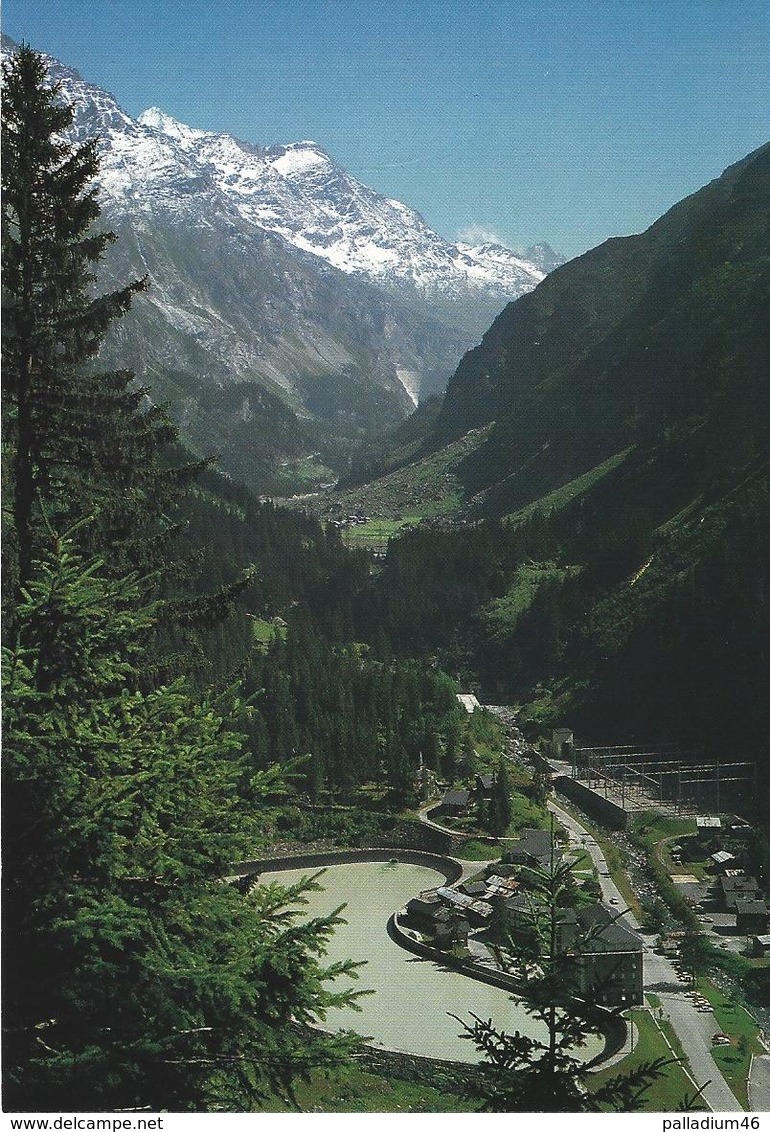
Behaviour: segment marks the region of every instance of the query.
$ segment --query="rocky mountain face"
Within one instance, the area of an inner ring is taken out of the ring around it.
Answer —
[[[531,262],[508,249],[492,244],[477,247],[450,243],[431,230],[417,212],[398,200],[386,198],[352,177],[312,140],[260,149],[227,135],[194,130],[153,107],[141,115],[138,122],[158,136],[172,140],[208,175],[246,221],[283,237],[288,243],[323,260],[346,273],[375,284],[400,299],[409,298],[428,310],[434,307],[474,334],[481,333],[502,304],[532,289],[547,274],[543,262],[559,258],[545,244],[532,250],[538,262]]]
[[[732,454],[766,450],[770,389],[767,333],[770,191],[768,184],[769,146],[765,146],[677,205],[641,235],[613,239],[552,271],[536,289],[508,305],[476,346],[465,354],[450,382],[438,413],[416,415],[408,446],[402,443],[400,429],[372,447],[372,459],[358,462],[356,482],[435,456],[462,437],[475,435],[474,449],[456,469],[468,507],[475,513],[508,515],[539,500],[630,448],[637,452],[630,463],[643,462],[651,448],[668,442],[679,449],[682,462],[696,441],[703,447],[693,461],[704,460],[709,473]]]
[[[100,137],[100,198],[104,223],[119,235],[99,274],[102,287],[147,274],[152,286],[112,335],[106,347],[107,361],[132,368],[157,397],[168,400],[188,442],[199,451],[218,451],[224,469],[263,491],[291,485],[295,459],[311,459],[310,477],[330,478],[355,441],[402,421],[423,397],[442,390],[462,354],[507,300],[537,285],[546,270],[502,248],[453,246],[431,231],[413,209],[383,197],[351,177],[312,141],[265,148],[187,127],[154,108],[135,121],[106,93],[54,58],[46,57],[51,78],[76,111],[71,141]],[[15,47],[4,38],[4,58]]]

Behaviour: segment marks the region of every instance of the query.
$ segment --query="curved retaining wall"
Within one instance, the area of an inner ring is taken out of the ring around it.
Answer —
[[[245,875],[302,868],[316,868],[358,862],[399,860],[435,869],[441,873],[449,885],[456,883],[463,874],[462,866],[451,858],[418,850],[401,849],[396,856],[392,851],[373,848],[320,852],[238,862],[230,870],[233,875]],[[452,968],[469,977],[513,993],[513,980],[503,972],[495,972],[473,962],[450,955],[410,937],[400,925],[398,912],[394,912],[387,923],[387,931],[390,938],[405,949],[419,956]],[[626,1038],[626,1022],[619,1016],[596,1006],[596,1021],[605,1038],[605,1049],[589,1064],[598,1067],[622,1048]],[[408,1055],[365,1046],[366,1051],[374,1058],[380,1054],[432,1066],[463,1065],[468,1068],[466,1063],[454,1063],[417,1055]]]
[[[515,980],[503,972],[493,971],[470,960],[457,957],[412,938],[401,926],[397,911],[390,918],[387,926],[388,936],[401,946],[415,954],[454,969],[460,973],[484,983],[515,993]],[[622,1049],[626,1039],[627,1029],[625,1020],[620,1015],[596,1005],[591,1012],[592,1019],[604,1037],[604,1050],[589,1062],[591,1068],[599,1068],[604,1062]]]
[[[402,861],[434,869],[443,875],[447,884],[455,884],[462,875],[462,867],[452,858],[419,850],[401,849],[396,852],[386,849],[370,848],[320,852],[316,853],[288,855],[283,857],[258,859],[236,863],[231,868],[232,874],[238,875],[306,868],[317,868],[350,863]]]
[[[600,1022],[605,1039],[605,1047],[601,1054],[589,1063],[589,1067],[599,1069],[605,1061],[614,1056],[622,1050],[626,1042],[628,1034],[628,1026],[622,1015],[605,1011],[600,1006],[596,1010],[601,1012],[602,1016]]]
[[[414,939],[401,927],[399,913],[395,911],[387,923],[388,936],[407,950],[445,966],[451,967],[470,977],[505,990],[514,991],[514,980],[503,972],[495,972],[470,960],[454,956],[444,951]]]
[[[422,1055],[414,1055],[366,1045],[352,1056],[367,1067],[385,1077],[392,1077],[409,1082],[421,1083],[451,1094],[466,1095],[478,1074],[478,1068],[472,1063],[442,1060]]]

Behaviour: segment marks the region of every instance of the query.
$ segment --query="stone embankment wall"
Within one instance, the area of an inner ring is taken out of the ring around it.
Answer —
[[[451,1091],[460,1092],[474,1070],[466,1064],[424,1057],[365,1045],[359,1058],[380,1072],[390,1072],[401,1079],[436,1084]],[[334,850],[296,854],[238,862],[229,870],[233,876],[303,868],[314,870],[339,864],[378,861],[389,862],[395,858],[390,850],[373,847],[366,849]],[[501,989],[514,992],[513,977],[432,947],[414,939],[401,928],[397,910],[388,921],[387,930],[391,939],[414,954],[453,968],[465,975]],[[414,849],[400,849],[396,860],[425,866],[441,873],[449,885],[456,883],[462,875],[462,865],[448,857]],[[620,1050],[625,1042],[626,1030],[624,1019],[597,1007],[597,1023],[605,1037],[605,1049],[593,1062],[597,1067]],[[455,1089],[448,1089],[447,1082],[455,1079]]]
[[[620,1052],[625,1044],[628,1034],[627,1024],[622,1015],[597,1008],[602,1014],[600,1025],[605,1039],[605,1047],[601,1054],[590,1063],[592,1068],[600,1069],[607,1060]]]
[[[590,788],[578,780],[563,775],[559,775],[553,778],[553,785],[555,790],[574,801],[587,813],[595,817],[611,828],[621,830],[626,828],[628,823],[628,812],[597,791]]]
[[[316,869],[339,864],[396,860],[424,866],[438,871],[443,875],[447,884],[454,884],[462,875],[462,866],[450,858],[418,849],[402,848],[395,853],[390,849],[373,847],[361,849],[335,850],[287,855],[273,858],[262,858],[238,862],[231,867],[232,875],[258,874],[262,872],[296,869]]]
[[[458,852],[467,836],[437,829],[414,818],[402,818],[395,821],[390,829],[367,834],[366,846],[370,848],[414,849],[439,854],[462,854]],[[296,843],[287,842],[264,849],[264,860],[271,857],[280,858],[299,850]],[[319,852],[333,851],[336,847],[332,840],[322,837],[307,846],[308,851]],[[326,809],[322,807],[307,807],[311,809]]]
[[[436,839],[436,843],[443,843],[442,851],[448,853],[454,853],[462,857],[462,847],[465,841],[472,835],[474,841],[489,845],[490,851],[490,857],[501,854],[498,839],[479,833],[471,835],[465,833],[456,833],[446,828],[441,828],[442,805],[436,805],[425,813],[427,821],[414,823],[410,821],[409,825],[416,824]]]
[[[352,1060],[366,1068],[385,1077],[432,1086],[447,1093],[464,1094],[477,1075],[476,1066],[469,1063],[429,1057],[384,1048],[362,1043],[361,1047],[352,1054]],[[298,1035],[325,1027],[294,1023],[293,1028]]]
[[[436,829],[427,824],[415,819],[403,819],[391,830],[372,839],[372,845],[385,847],[423,849],[429,852],[441,854],[456,853],[467,836]]]
[[[417,955],[454,968],[470,977],[513,993],[515,989],[515,980],[501,971],[494,971],[467,958],[461,958],[416,940],[401,926],[398,911],[388,921],[387,930],[391,938],[401,946]]]
[[[395,1051],[381,1049],[366,1045],[354,1057],[356,1061],[384,1077],[431,1086],[446,1093],[463,1095],[467,1091],[477,1075],[476,1067],[463,1062],[448,1061]]]

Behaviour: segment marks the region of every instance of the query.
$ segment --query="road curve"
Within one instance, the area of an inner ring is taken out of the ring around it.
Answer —
[[[722,1076],[711,1054],[711,1038],[720,1030],[712,1012],[702,1013],[686,995],[687,987],[668,958],[654,953],[654,936],[644,933],[636,917],[626,907],[624,899],[611,877],[603,851],[591,832],[555,802],[549,799],[547,808],[567,831],[572,845],[587,850],[597,871],[603,901],[625,913],[625,921],[638,932],[643,942],[644,989],[659,996],[662,1008],[678,1037],[698,1085],[703,1087],[702,1096],[713,1112],[742,1112],[742,1107]],[[759,1108],[755,1102],[767,1107],[770,1102],[770,1058],[755,1058],[756,1070],[752,1065],[753,1088],[749,1085],[749,1098],[752,1111],[766,1111],[766,1107]],[[438,804],[435,800],[421,807],[418,817],[423,823],[439,831],[454,834],[458,832],[431,819],[426,814]],[[462,880],[491,861],[462,862],[464,868]]]

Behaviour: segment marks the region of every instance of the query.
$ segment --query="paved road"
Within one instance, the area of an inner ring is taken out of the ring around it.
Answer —
[[[457,855],[450,852],[450,856],[462,866],[463,872],[457,883],[460,884],[482,870],[486,865],[494,863],[500,859],[499,852],[487,860],[479,860],[467,861],[455,856]],[[418,812],[419,820],[428,826],[439,831],[456,835],[458,831],[442,825],[426,816],[430,810],[435,808],[441,803],[434,799],[423,805]]]
[[[748,1087],[749,1101],[751,1111],[770,1113],[770,1055],[766,1054],[761,1056],[755,1056],[752,1061]]]
[[[441,804],[441,799],[434,799],[422,805],[418,812],[418,817],[421,822],[436,830],[450,834],[456,837],[470,836],[455,828],[443,825],[428,816],[431,810],[437,809]],[[514,837],[496,837],[492,839],[497,843],[517,842],[521,839],[517,836]],[[500,861],[500,852],[489,860]],[[479,868],[483,867],[484,862],[480,862]],[[495,848],[490,845],[490,852]],[[491,836],[484,833],[484,837]]]
[[[653,951],[654,937],[642,932],[638,921],[631,911],[627,911],[624,918],[641,936],[644,947],[643,965],[645,990],[654,992],[660,999],[664,1013],[668,1016],[690,1064],[692,1073],[700,1086],[708,1081],[702,1096],[714,1112],[742,1111],[741,1106],[723,1078],[711,1055],[711,1037],[719,1030],[712,1012],[701,1013],[686,995],[687,985],[683,982],[669,959]],[[619,891],[609,875],[606,859],[600,847],[588,830],[557,804],[549,800],[548,807],[569,832],[571,844],[577,847],[584,847],[590,855],[598,873],[603,901],[624,910],[625,904]],[[761,1079],[761,1069],[756,1078]]]
[[[701,1013],[685,993],[688,988],[668,958],[653,952],[655,937],[642,932],[638,921],[631,911],[627,911],[624,899],[611,877],[603,851],[590,832],[570,814],[550,799],[547,807],[567,830],[572,848],[586,848],[598,873],[603,902],[625,913],[625,919],[641,936],[644,948],[643,966],[645,990],[657,994],[689,1061],[692,1073],[700,1086],[706,1083],[702,1096],[713,1112],[743,1111],[741,1106],[722,1076],[711,1055],[711,1037],[719,1030],[712,1012]],[[754,1093],[749,1095],[753,1111],[766,1111],[753,1103],[755,1096],[764,1107],[768,1104],[767,1092],[770,1087],[770,1068],[763,1064],[756,1067]],[[457,833],[428,818],[426,812],[437,805],[435,801],[420,809],[419,818],[426,824],[444,832]],[[485,862],[463,862],[463,879],[484,867]]]
[[[427,816],[430,811],[437,808],[441,804],[439,799],[434,799],[426,803],[419,809],[418,814],[419,820],[428,826],[436,830],[458,836],[458,830],[440,824]]]

